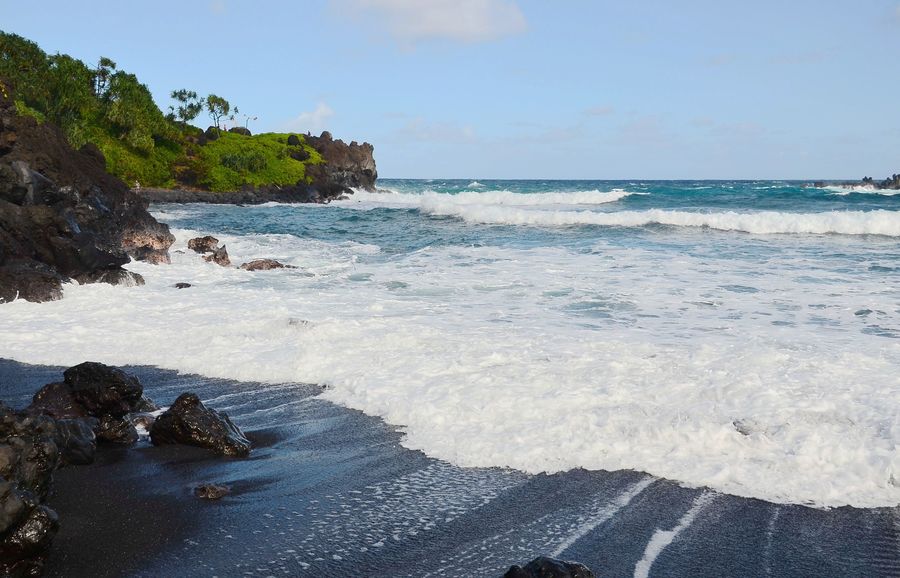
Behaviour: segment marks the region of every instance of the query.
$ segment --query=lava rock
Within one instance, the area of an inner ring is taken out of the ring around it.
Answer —
[[[128,419],[135,428],[141,428],[149,432],[156,418],[150,413],[141,412],[129,414]]]
[[[225,456],[247,456],[250,451],[250,443],[239,428],[233,424],[227,414],[217,412],[204,406],[197,395],[192,393],[182,393],[170,408],[156,419],[150,431],[151,440],[154,445],[181,444],[203,447]]]
[[[180,283],[176,283],[173,287],[177,289],[179,289],[190,288],[192,285],[190,283],[182,282],[178,282]]]
[[[581,564],[573,562],[568,562],[546,557],[538,557],[533,560],[523,567],[516,565],[512,566],[503,576],[503,578],[594,578],[594,574],[585,566]]]
[[[114,417],[109,414],[100,419],[96,433],[97,441],[102,443],[122,445],[131,445],[137,442],[139,438],[137,430],[131,421],[123,418]]]
[[[84,407],[77,401],[68,385],[61,382],[44,385],[33,397],[32,404],[25,410],[31,415],[46,415],[58,419],[82,418],[88,415]]]
[[[93,463],[97,447],[97,437],[94,431],[99,428],[100,422],[94,418],[78,418],[76,419],[61,419],[56,421],[57,433],[55,441],[60,453],[61,465],[84,465]]]
[[[290,146],[300,146],[302,143],[301,139],[295,134],[290,134],[287,139],[287,144]]]
[[[228,128],[228,132],[231,133],[238,134],[246,136],[251,136],[252,134],[248,128],[239,126],[236,126],[229,129]]]
[[[71,391],[75,401],[86,409],[88,414],[102,419],[105,415],[120,418],[133,411],[142,397],[143,388],[137,378],[124,372],[120,369],[95,362],[86,362],[70,368],[64,372],[64,381]]]
[[[268,270],[282,268],[297,268],[289,265],[285,265],[273,259],[258,259],[242,264],[239,268],[248,271]]]
[[[217,127],[209,126],[204,133],[204,135],[208,141],[214,141],[218,139],[220,135],[220,129]]]
[[[212,262],[224,267],[229,267],[231,264],[225,245],[222,246],[213,250],[212,253],[204,257],[204,260],[208,262]]]
[[[194,238],[189,240],[187,245],[189,249],[201,254],[215,251],[218,245],[219,241],[217,238],[210,236],[205,236],[203,237]]]
[[[45,554],[58,528],[56,514],[41,503],[49,493],[52,475],[59,463],[59,453],[54,439],[57,434],[57,423],[51,418],[17,413],[0,403],[0,576],[37,576],[40,572]]]
[[[141,412],[146,413],[155,412],[160,409],[158,405],[145,395],[142,395],[140,399],[137,404],[133,407],[133,412]]]
[[[230,489],[228,486],[213,484],[201,484],[194,489],[195,495],[200,498],[210,500],[218,500],[230,493]]]

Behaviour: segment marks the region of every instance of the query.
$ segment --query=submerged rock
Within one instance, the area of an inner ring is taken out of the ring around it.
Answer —
[[[179,289],[190,288],[192,285],[190,283],[182,282],[178,282],[180,283],[176,283],[173,287],[177,289]]]
[[[216,237],[207,236],[190,239],[188,242],[188,249],[192,250],[198,253],[206,253],[214,251],[217,248],[219,241]]]
[[[156,419],[150,431],[151,440],[154,445],[181,444],[197,446],[210,449],[221,455],[242,457],[249,454],[251,445],[242,432],[230,419],[226,414],[217,412],[204,406],[197,395],[192,393],[182,393],[170,408]]]
[[[563,561],[546,557],[538,557],[533,560],[523,567],[516,565],[512,566],[504,575],[503,578],[594,578],[594,574],[585,566],[579,563]]]
[[[210,484],[201,484],[194,489],[195,495],[200,498],[210,500],[218,500],[230,493],[230,488],[224,485]]]
[[[212,262],[224,267],[229,267],[231,264],[225,245],[222,246],[213,250],[212,253],[204,257],[204,260],[208,262]]]
[[[123,445],[131,445],[137,442],[139,438],[135,425],[129,419],[113,417],[109,414],[100,419],[96,433],[97,441],[103,443]]]
[[[248,262],[241,265],[240,269],[249,271],[268,270],[282,268],[295,268],[297,267],[282,264],[275,259],[259,259]]]

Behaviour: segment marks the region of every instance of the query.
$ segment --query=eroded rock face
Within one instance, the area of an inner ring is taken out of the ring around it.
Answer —
[[[319,136],[305,136],[306,142],[322,155],[325,162],[319,165],[307,165],[307,175],[312,177],[312,186],[318,190],[323,197],[334,198],[346,193],[351,193],[353,188],[375,191],[377,172],[374,156],[374,147],[368,143],[359,144],[353,140],[349,145],[340,139],[334,140],[330,132],[325,131]]]
[[[61,132],[50,123],[38,124],[34,119],[18,116],[12,101],[0,92],[0,240],[0,303],[19,298],[34,301],[58,300],[62,295],[62,284],[72,280],[81,282],[140,283],[137,277],[125,274],[122,266],[132,258],[156,262],[168,262],[168,248],[174,240],[166,225],[158,223],[147,211],[147,203],[116,178],[106,173],[102,153],[91,145],[76,151],[72,149]]]
[[[59,463],[59,453],[54,439],[57,434],[55,421],[47,417],[18,414],[0,403],[0,576],[38,576],[43,565],[43,559],[58,527],[56,514],[42,503],[49,491],[53,472]]]
[[[171,407],[157,418],[150,431],[151,442],[156,445],[175,444],[192,445],[210,449],[221,455],[242,457],[249,454],[251,445],[242,432],[230,419],[226,414],[217,412],[204,406],[196,394],[184,393],[178,397]]]
[[[504,575],[503,578],[594,578],[594,574],[584,565],[573,562],[568,562],[546,557],[537,557],[523,567],[516,565],[512,566]]]

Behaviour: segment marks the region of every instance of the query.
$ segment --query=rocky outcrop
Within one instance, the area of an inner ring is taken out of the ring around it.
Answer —
[[[192,445],[209,449],[221,455],[242,457],[249,454],[251,445],[242,432],[230,419],[226,414],[217,412],[204,406],[196,394],[184,393],[178,397],[171,407],[157,418],[150,431],[151,440],[155,445],[174,444]]]
[[[94,145],[87,145],[78,151],[73,150],[60,130],[48,123],[38,124],[33,118],[18,116],[11,98],[0,90],[0,303],[19,298],[34,301],[58,300],[62,295],[62,284],[71,281],[140,284],[143,280],[121,268],[133,258],[155,263],[168,262],[168,248],[174,240],[167,227],[157,222],[147,211],[147,202],[128,190],[126,184],[106,173],[104,157]]]
[[[240,266],[240,269],[251,271],[269,270],[283,268],[297,268],[290,265],[285,265],[273,259],[263,258],[265,259],[258,259],[245,263]]]
[[[205,261],[214,263],[224,267],[229,267],[231,263],[225,246],[224,245],[215,249],[209,254],[203,257]]]
[[[196,496],[202,499],[213,500],[217,500],[229,494],[231,490],[228,486],[213,484],[202,484],[193,489]]]
[[[877,189],[892,190],[900,190],[900,174],[894,174],[880,182],[876,181],[871,177],[864,177],[862,180],[863,185],[868,185]]]
[[[55,423],[51,418],[29,416],[16,413],[0,403],[0,575],[17,577],[36,576],[41,572],[45,555],[58,528],[57,514],[43,503],[49,492],[53,472],[58,465],[59,453],[54,439],[57,435]]]
[[[373,155],[374,147],[368,143],[359,144],[353,140],[349,145],[340,139],[334,140],[330,132],[325,131],[318,137],[307,135],[305,141],[322,155],[325,162],[320,165],[307,165],[307,175],[312,177],[312,185],[323,196],[330,199],[346,193],[352,193],[353,188],[374,191],[377,177],[377,170]]]
[[[568,562],[546,557],[537,557],[523,567],[516,565],[512,566],[504,575],[503,578],[594,578],[594,574],[588,568],[581,564],[573,562]]]

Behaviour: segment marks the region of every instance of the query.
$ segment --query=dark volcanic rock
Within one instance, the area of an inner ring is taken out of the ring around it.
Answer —
[[[239,126],[236,126],[229,129],[228,128],[228,132],[242,135],[247,136],[251,136],[252,134],[248,128]]]
[[[219,241],[216,237],[207,236],[190,239],[187,245],[189,249],[201,254],[211,252],[217,248]]]
[[[176,283],[173,287],[177,289],[181,289],[190,288],[192,285],[190,283],[182,282],[178,282],[180,283]]]
[[[144,412],[146,413],[158,411],[160,409],[158,405],[149,398],[144,395],[142,395],[139,401],[135,405],[132,409],[133,412]]]
[[[375,182],[377,178],[377,171],[374,159],[374,147],[368,143],[359,144],[354,141],[348,145],[341,140],[334,140],[331,134],[325,130],[319,137],[307,136],[305,141],[323,156],[325,163],[307,166],[307,175],[312,178],[312,184],[324,197],[333,198],[345,193],[352,193],[352,188],[359,188],[371,191],[375,189]]]
[[[192,445],[207,448],[225,456],[247,456],[250,451],[250,443],[238,427],[233,424],[227,415],[205,407],[194,393],[185,393],[178,397],[171,407],[157,418],[150,432],[151,439],[154,445],[175,444]]]
[[[220,129],[217,127],[209,126],[204,133],[205,138],[210,141],[213,141],[218,139],[220,135]]]
[[[65,370],[64,375],[65,384],[70,388],[74,400],[84,408],[89,415],[102,418],[107,415],[120,418],[133,411],[142,398],[143,388],[137,378],[126,373],[120,369],[95,362],[86,362]]]
[[[546,557],[538,557],[533,560],[523,567],[516,565],[512,566],[504,575],[503,578],[594,578],[594,574],[585,566],[574,562],[568,562]]]
[[[49,123],[39,124],[32,118],[18,116],[11,98],[0,92],[0,303],[19,298],[34,301],[54,300],[62,296],[62,284],[74,279],[84,282],[134,282],[136,277],[120,275],[121,267],[132,258],[157,262],[168,262],[168,248],[174,240],[167,227],[157,222],[147,211],[147,202],[133,193],[118,179],[106,173],[102,155],[95,147],[83,147],[81,151],[72,150],[60,130]]]
[[[56,424],[51,418],[17,414],[0,403],[0,576],[38,576],[43,564],[43,558],[58,527],[56,514],[41,503],[49,492],[52,474],[59,462],[58,450],[54,439],[57,434]]]
[[[228,486],[213,484],[201,484],[194,489],[194,492],[197,497],[210,500],[218,500],[230,493],[230,489]]]
[[[80,418],[88,415],[86,410],[74,397],[68,385],[64,383],[58,382],[45,385],[33,396],[32,404],[27,408],[27,412],[34,415],[47,415],[57,419]]]
[[[129,414],[128,419],[135,428],[140,427],[146,430],[148,433],[156,419],[151,413],[145,412],[138,412]]]
[[[208,255],[203,258],[206,262],[212,262],[224,267],[229,267],[231,264],[225,245],[215,249]]]
[[[93,462],[97,447],[97,439],[94,430],[99,427],[99,422],[94,418],[78,418],[76,419],[61,419],[56,421],[57,433],[55,441],[59,451],[62,465],[85,465]]]
[[[125,418],[118,418],[110,415],[106,415],[100,419],[96,434],[97,442],[104,443],[122,445],[130,445],[136,443],[139,437],[136,428],[130,420]]]
[[[273,259],[258,259],[247,263],[241,264],[240,269],[249,271],[268,270],[282,268],[296,268],[289,265],[285,265]]]
[[[288,136],[287,143],[290,146],[300,146],[302,143],[301,139],[296,135],[292,134]]]

